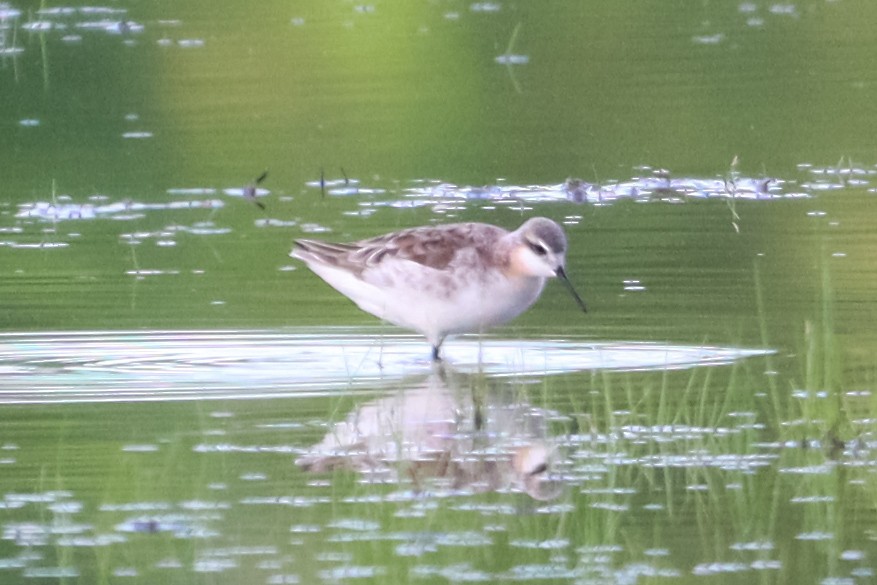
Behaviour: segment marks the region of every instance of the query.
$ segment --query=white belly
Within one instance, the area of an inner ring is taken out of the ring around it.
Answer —
[[[541,278],[524,278],[513,281],[497,278],[484,282],[461,287],[447,295],[445,290],[414,290],[403,286],[388,290],[387,301],[381,317],[394,324],[419,331],[435,344],[448,335],[467,333],[480,333],[511,320],[531,306],[541,293],[545,280]]]
[[[357,304],[361,309],[393,324],[420,332],[434,345],[438,345],[446,335],[482,332],[513,319],[532,305],[539,296],[546,280],[538,277],[508,278],[498,272],[491,276],[483,274],[467,275],[439,271],[408,261],[384,262],[380,268],[367,271],[359,278],[344,270],[314,263],[310,267],[328,283]]]

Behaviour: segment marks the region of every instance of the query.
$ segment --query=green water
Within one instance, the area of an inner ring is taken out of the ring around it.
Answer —
[[[133,583],[544,582],[551,583],[869,583],[876,577],[877,279],[874,35],[877,8],[866,2],[420,2],[363,4],[337,0],[287,3],[119,2],[96,7],[29,2],[0,3],[0,582]],[[297,236],[351,240],[430,222],[485,221],[512,229],[534,214],[563,222],[570,244],[567,272],[590,308],[583,316],[560,284],[551,282],[533,309],[489,335],[448,341],[446,371],[432,368],[426,342],[376,322],[287,255]],[[428,428],[442,446],[414,454],[393,452],[416,431],[417,408],[455,425]],[[376,412],[398,426],[340,447],[331,443]],[[240,194],[267,168],[258,207]],[[536,466],[548,452],[544,473],[514,471],[519,454]],[[579,178],[590,187],[576,196],[567,178]],[[306,460],[321,455],[322,472],[306,471]]]

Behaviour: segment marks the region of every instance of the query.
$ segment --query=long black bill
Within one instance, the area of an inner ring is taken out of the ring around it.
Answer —
[[[566,275],[563,267],[558,267],[556,270],[556,275],[567,288],[568,289],[583,312],[587,313],[587,307],[585,303],[578,294],[574,288],[572,284]]]

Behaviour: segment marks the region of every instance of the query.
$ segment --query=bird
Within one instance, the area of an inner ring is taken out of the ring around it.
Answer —
[[[567,238],[560,224],[543,217],[532,217],[513,232],[491,224],[476,222],[419,226],[351,243],[334,243],[312,239],[296,239],[290,256],[305,262],[308,268],[364,311],[397,326],[419,332],[431,344],[433,361],[441,361],[440,349],[446,337],[466,333],[480,333],[509,321],[528,309],[540,296],[547,279],[557,277],[568,289],[581,310],[587,313],[587,307],[566,275]]]

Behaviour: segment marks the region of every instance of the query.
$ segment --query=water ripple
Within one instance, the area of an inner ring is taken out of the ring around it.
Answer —
[[[368,329],[331,329],[307,332],[237,331],[62,332],[0,333],[0,403],[119,402],[237,399],[324,395],[333,391],[373,390],[396,383],[406,376],[428,373],[432,367],[426,342],[417,336],[387,335]],[[478,371],[497,377],[547,375],[599,369],[624,370],[661,370],[725,364],[744,358],[770,353],[764,350],[697,346],[678,346],[643,343],[588,342],[569,340],[507,340],[490,338],[464,337],[447,344],[444,355],[453,368],[462,372]]]

